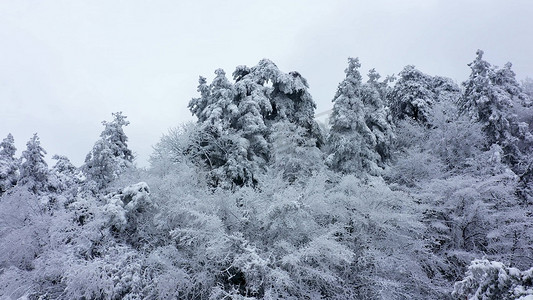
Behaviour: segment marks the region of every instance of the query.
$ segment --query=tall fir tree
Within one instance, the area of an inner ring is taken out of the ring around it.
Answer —
[[[38,194],[47,191],[48,185],[48,180],[49,172],[47,163],[44,159],[46,152],[40,145],[40,140],[36,132],[31,139],[27,143],[27,149],[22,152],[22,162],[20,170],[20,175],[19,184],[26,186],[31,193]]]
[[[200,76],[198,90],[201,94],[201,98],[194,98],[190,101],[189,106],[190,111],[198,118],[198,136],[199,140],[195,149],[190,148],[186,151],[200,151],[199,155],[210,169],[215,169],[224,165],[229,152],[233,151],[233,131],[231,128],[231,123],[238,110],[237,106],[233,103],[234,93],[233,86],[226,77],[225,73],[221,68],[215,71],[216,76],[208,86],[205,78]]]
[[[367,84],[362,84],[362,77],[359,72],[360,64],[358,58],[348,58],[348,67],[345,71],[346,77],[339,85],[334,100],[334,106],[330,122],[331,127],[328,139],[328,154],[327,163],[334,170],[346,173],[380,175],[385,165],[386,161],[390,159],[390,146],[394,136],[388,110],[385,106],[384,97],[387,92],[387,81],[379,82],[380,75],[373,69],[369,72]]]
[[[19,175],[19,170],[20,164],[19,160],[15,158],[16,149],[13,136],[9,133],[7,137],[0,143],[0,196],[9,189],[17,184],[18,179]]]
[[[389,90],[388,83],[391,78],[387,78],[383,81],[379,81],[380,75],[375,69],[371,69],[368,74],[368,79],[367,83],[363,85],[362,99],[365,106],[365,122],[376,138],[376,146],[375,151],[381,156],[377,163],[382,169],[391,158],[391,146],[395,138],[394,130],[389,108],[386,105],[386,96]]]
[[[464,94],[460,101],[461,112],[468,114],[473,120],[482,124],[483,130],[487,137],[487,149],[493,144],[497,144],[503,148],[504,152],[503,161],[509,165],[515,172],[522,173],[519,166],[524,159],[523,154],[520,148],[521,140],[526,153],[531,150],[530,137],[527,123],[520,122],[513,111],[513,107],[528,102],[528,98],[515,78],[515,74],[511,69],[510,62],[502,68],[494,67],[483,59],[483,51],[478,49],[476,59],[468,65],[472,71],[468,79],[463,83],[464,89]]]
[[[372,103],[374,94],[371,86],[363,87],[362,78],[359,72],[360,64],[358,58],[349,58],[345,78],[339,85],[335,96],[333,100],[334,106],[330,121],[331,128],[328,140],[328,154],[327,163],[333,170],[345,173],[350,173],[361,174],[366,172],[376,175],[380,173],[378,164],[381,160],[380,156],[376,150],[377,144],[377,140],[376,136],[369,127],[367,123],[364,98]]]
[[[86,157],[82,170],[89,182],[94,182],[96,189],[103,189],[128,168],[132,166],[133,156],[132,152],[127,145],[128,138],[124,132],[123,127],[129,124],[122,112],[112,114],[115,119],[111,122],[103,121],[102,123],[105,127],[100,136],[101,137],[95,144],[93,148]]]

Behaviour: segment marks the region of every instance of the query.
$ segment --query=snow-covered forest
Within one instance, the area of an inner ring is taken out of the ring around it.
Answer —
[[[148,169],[136,167],[134,153],[128,146],[127,117],[120,112],[113,113],[81,166],[74,166],[66,156],[54,155],[55,164],[49,167],[37,133],[28,142],[18,158],[12,134],[0,142],[0,299],[523,299],[533,299],[533,80],[518,81],[510,63],[498,68],[485,60],[480,49],[469,64],[470,76],[460,83],[441,76],[431,76],[413,66],[407,66],[395,76],[380,76],[376,70],[361,70],[359,59],[349,57],[344,78],[338,85],[327,124],[315,121],[315,104],[305,78],[299,72],[284,72],[266,58],[254,66],[237,66],[231,75],[218,68],[212,81],[200,76],[197,95],[187,106],[197,122],[176,125],[155,145]]]

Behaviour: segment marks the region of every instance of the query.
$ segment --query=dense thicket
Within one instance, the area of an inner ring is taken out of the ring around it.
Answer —
[[[211,83],[200,76],[197,98],[191,100],[188,107],[197,120],[169,131],[154,148],[150,169],[136,169],[124,129],[129,123],[123,113],[114,113],[79,169],[64,156],[54,155],[55,165],[49,169],[38,135],[34,135],[18,159],[11,134],[0,143],[0,296],[7,299],[407,299],[525,299],[532,297],[533,233],[532,187],[533,119],[531,104],[531,79],[519,85],[509,63],[502,68],[489,65],[478,50],[469,78],[460,87],[448,78],[427,75],[408,65],[395,80],[391,76],[380,82],[380,75],[372,68],[364,82],[358,58],[349,58],[345,77],[334,96],[330,123],[321,126],[314,120],[315,106],[306,80],[297,72],[284,73],[266,58],[253,67],[237,66],[232,81],[218,68]]]

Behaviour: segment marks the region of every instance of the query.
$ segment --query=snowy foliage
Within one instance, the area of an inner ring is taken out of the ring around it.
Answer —
[[[123,116],[121,112],[113,113],[114,120],[111,122],[102,121],[105,128],[100,135],[100,138],[95,144],[92,150],[86,157],[82,170],[89,181],[93,182],[97,189],[105,188],[108,184],[118,177],[121,173],[132,165],[133,157],[132,151],[128,148],[127,143],[128,139],[122,128],[130,123],[125,120],[127,116]]]
[[[89,261],[80,260],[74,261],[74,265],[70,266],[64,276],[65,287],[64,296],[70,299],[138,299],[142,298],[141,285],[142,272],[138,253],[124,246],[117,245],[109,249],[101,256]]]
[[[201,97],[192,99],[189,104],[189,109],[198,119],[199,131],[186,151],[198,153],[204,165],[210,172],[212,184],[216,186],[232,186],[255,185],[259,175],[265,172],[265,167],[270,161],[273,149],[269,142],[275,123],[287,122],[302,129],[306,138],[315,139],[317,147],[323,141],[317,124],[314,120],[315,103],[309,93],[306,80],[296,72],[282,73],[272,61],[263,59],[255,67],[238,66],[233,74],[234,84],[230,83],[221,69],[215,71],[216,76],[208,86],[205,78],[200,77],[198,89]]]
[[[469,118],[459,114],[453,102],[443,101],[435,104],[428,119],[433,127],[429,130],[421,128],[418,123],[410,120],[399,122],[396,128],[397,139],[393,148],[397,151],[395,159],[395,168],[390,171],[396,179],[404,184],[411,185],[422,178],[426,179],[437,178],[449,172],[451,174],[468,170],[474,173],[481,172],[480,167],[486,167],[488,164],[477,164],[483,154],[485,138],[480,124],[471,122]]]
[[[465,278],[455,284],[453,295],[456,299],[482,300],[499,299],[504,299],[527,300],[533,298],[533,268],[522,272],[518,269],[508,267],[500,262],[483,259],[484,260],[474,260],[468,268]]]
[[[471,116],[476,121],[482,124],[485,133],[487,137],[485,144],[487,148],[496,143],[503,149],[502,160],[520,177],[521,187],[519,192],[524,199],[532,199],[533,192],[530,186],[533,181],[533,160],[531,156],[533,149],[533,137],[530,117],[531,111],[531,101],[515,78],[515,74],[511,69],[511,63],[507,63],[503,68],[495,67],[483,59],[483,51],[478,49],[476,59],[469,65],[472,71],[468,80],[463,83],[465,91],[460,103],[463,111]],[[519,119],[517,112],[521,115]]]
[[[523,93],[527,95],[527,99],[523,99],[526,100],[522,103],[521,103],[524,108],[531,108],[533,105],[533,79],[529,77],[526,78],[526,79],[521,82],[521,86]]]
[[[384,86],[376,80],[380,77],[374,70],[369,75],[369,83],[363,85],[361,76],[359,72],[360,64],[357,58],[349,58],[348,67],[345,71],[346,77],[339,85],[334,100],[334,106],[330,121],[331,126],[328,139],[328,154],[327,163],[334,170],[345,173],[379,175],[384,167],[386,161],[390,160],[390,146],[394,136],[387,112],[384,106],[383,93]]]
[[[36,194],[46,192],[48,185],[48,177],[49,173],[48,166],[44,158],[46,152],[40,145],[40,141],[38,136],[35,134],[27,143],[27,149],[22,152],[22,161],[20,169],[20,175],[19,184],[26,186],[30,191]]]
[[[303,180],[318,171],[324,167],[322,158],[323,154],[316,145],[316,140],[307,136],[304,128],[292,123],[286,122],[280,122],[272,126],[272,133],[270,137],[272,148],[270,161],[272,169],[284,175],[282,176],[292,182]]]
[[[255,67],[237,66],[232,83],[220,68],[210,85],[201,77],[198,88],[200,96],[190,101],[189,108],[199,121],[179,126],[165,134],[154,148],[150,169],[136,169],[123,127],[129,124],[120,112],[113,115],[81,168],[77,168],[64,156],[54,155],[55,165],[49,170],[37,134],[29,142],[21,158],[16,158],[13,138],[10,134],[0,145],[0,299],[487,299],[533,299],[533,278],[533,140],[529,99],[523,97],[509,65],[494,69],[479,56],[471,66],[474,72],[465,84],[465,96],[450,78],[428,76],[411,67],[405,68],[393,89],[373,68],[363,84],[358,59],[351,59],[335,96],[330,132],[326,140],[313,119],[315,106],[304,78],[298,72],[282,73],[272,61],[262,59]]]
[[[141,220],[141,216],[155,207],[150,198],[150,190],[148,186],[145,182],[141,182],[126,187],[117,193],[107,195],[106,203],[103,208],[103,212],[110,218],[110,225],[115,229],[119,231],[130,231],[127,238],[132,238],[134,233],[130,232],[136,230],[137,225]]]
[[[78,168],[74,166],[66,156],[59,155],[55,155],[51,158],[57,161],[56,162],[50,171],[50,175],[48,179],[51,190],[55,191],[56,193],[69,192],[75,195],[77,188],[81,182],[83,177],[81,172]]]
[[[448,78],[438,76],[432,77],[423,73],[410,64],[404,68],[399,74],[399,78],[388,96],[393,120],[397,121],[399,120],[410,119],[422,124],[428,125],[431,111],[434,104],[443,101],[453,102],[458,100],[461,95],[459,87],[453,81]]]
[[[157,248],[150,257],[161,265],[153,275],[154,288],[162,289],[163,295],[179,295],[183,297],[205,297],[302,298],[328,297],[333,298],[370,298],[383,297],[408,298],[418,292],[433,293],[428,289],[419,289],[412,284],[424,278],[425,274],[416,258],[423,244],[414,241],[422,227],[414,214],[414,205],[405,194],[392,192],[378,179],[367,185],[354,177],[348,177],[335,184],[328,183],[331,179],[324,173],[312,177],[298,185],[291,185],[279,177],[262,178],[260,189],[244,188],[234,192],[221,189],[207,195],[197,191],[183,191],[191,185],[190,180],[177,169],[175,176],[167,176],[154,187],[153,199],[159,199],[160,214],[156,217],[158,229],[164,241],[171,239]],[[387,268],[404,270],[403,276],[394,276]],[[169,276],[176,278],[173,284],[162,285]]]
[[[476,59],[469,65],[472,71],[468,80],[463,83],[465,90],[464,96],[461,101],[461,106],[465,113],[468,113],[474,120],[478,121],[483,125],[483,129],[487,136],[487,144],[489,145],[496,143],[503,147],[506,152],[506,160],[514,165],[519,159],[520,153],[516,146],[517,135],[512,128],[521,128],[517,120],[516,115],[512,114],[512,107],[522,102],[527,101],[527,95],[523,93],[521,88],[516,79],[510,63],[506,64],[503,68],[492,67],[487,61],[483,60],[483,51],[478,49]]]
[[[396,158],[386,177],[390,183],[398,184],[395,188],[409,191],[414,197],[418,198],[421,206],[424,210],[424,222],[427,226],[425,238],[429,243],[428,248],[437,256],[432,265],[443,286],[449,280],[461,275],[468,264],[474,258],[484,256],[503,261],[512,262],[514,266],[526,267],[531,264],[532,251],[531,242],[531,209],[516,195],[520,185],[519,177],[514,174],[504,160],[504,150],[498,144],[486,149],[486,139],[482,124],[471,121],[469,117],[459,112],[452,102],[444,100],[435,104],[427,120],[432,124],[432,128],[422,127],[411,121],[403,121],[398,124],[396,148],[399,154]]]
[[[14,140],[13,135],[9,134],[0,144],[0,196],[17,183],[19,175],[19,160],[14,157],[16,152],[16,148],[14,144]]]

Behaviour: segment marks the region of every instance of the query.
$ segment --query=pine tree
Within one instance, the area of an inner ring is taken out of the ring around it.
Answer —
[[[268,163],[270,155],[270,150],[268,141],[269,131],[267,125],[267,121],[268,115],[272,113],[272,106],[270,95],[272,88],[265,85],[278,75],[279,71],[276,65],[269,60],[263,59],[255,66],[251,68],[244,66],[238,66],[233,74],[235,85],[236,94],[235,101],[239,111],[234,121],[233,126],[237,132],[238,150],[238,154],[247,158],[240,162],[236,159],[230,161],[244,174],[243,178],[245,182],[253,182],[257,181],[256,174],[263,172]]]
[[[20,175],[19,184],[27,186],[28,189],[35,194],[38,194],[46,191],[48,187],[48,179],[49,173],[48,166],[44,158],[46,152],[40,145],[40,141],[38,135],[35,133],[33,137],[27,143],[27,149],[22,152],[22,159],[23,159],[20,170]]]
[[[263,59],[255,67],[238,66],[233,74],[235,83],[231,84],[226,78],[223,69],[215,71],[216,77],[210,85],[201,76],[198,89],[201,97],[190,100],[189,109],[198,119],[199,132],[198,139],[191,148],[195,148],[210,173],[215,185],[228,185],[233,186],[254,185],[257,181],[257,175],[265,172],[272,156],[271,134],[276,123],[288,122],[304,129],[305,136],[315,140],[318,146],[322,141],[319,128],[314,119],[315,104],[309,94],[306,80],[298,72],[282,73],[271,60]]]
[[[297,72],[283,73],[271,60],[263,59],[255,66],[250,69],[243,67],[239,67],[234,74],[236,90],[241,92],[236,99],[240,107],[256,108],[248,114],[245,109],[240,111],[241,116],[237,122],[246,133],[252,130],[258,130],[256,135],[251,139],[247,137],[258,158],[259,166],[269,165],[274,151],[271,137],[275,132],[278,124],[285,124],[289,126],[297,126],[293,128],[302,134],[305,139],[314,140],[314,147],[320,147],[323,143],[323,138],[314,117],[315,104],[308,90],[308,82]],[[252,101],[255,105],[250,105],[248,101]]]
[[[198,90],[201,94],[201,97],[192,99],[189,104],[189,108],[193,114],[198,118],[199,134],[199,139],[200,155],[202,159],[210,169],[215,169],[221,167],[227,162],[226,158],[228,153],[232,150],[232,134],[231,123],[238,110],[237,106],[233,103],[234,93],[233,86],[225,76],[225,72],[220,68],[215,71],[216,76],[211,84],[207,85],[205,78],[200,77]]]
[[[114,120],[111,122],[103,121],[102,123],[105,128],[101,135],[102,140],[105,140],[109,146],[113,154],[113,156],[121,160],[125,163],[131,163],[134,159],[132,152],[127,145],[128,138],[124,132],[123,127],[127,126],[131,122],[124,120],[128,117],[122,115],[122,112],[112,113]]]
[[[233,184],[233,183],[242,184],[250,179],[247,175],[251,174],[247,158],[247,145],[237,132],[239,128],[235,128],[235,124],[239,115],[239,108],[235,102],[235,90],[222,69],[216,69],[216,75],[211,84],[207,85],[205,78],[200,77],[198,89],[202,97],[192,99],[189,104],[189,109],[198,119],[198,128],[195,140],[189,146],[186,152],[199,152],[192,153],[192,157],[199,157],[204,165],[210,173],[212,183],[216,185]]]
[[[200,93],[201,97],[191,99],[188,105],[189,109],[193,115],[197,116],[198,120],[202,120],[202,121],[206,119],[204,111],[208,105],[210,93],[209,87],[208,87],[206,77],[200,76],[198,81],[199,83],[197,90]]]
[[[97,189],[103,189],[128,168],[132,166],[133,156],[132,151],[128,148],[127,143],[128,139],[122,128],[130,123],[124,119],[128,118],[122,115],[122,112],[112,114],[115,119],[111,122],[102,121],[102,123],[105,127],[100,136],[101,137],[95,144],[90,153],[86,156],[85,163],[82,167],[82,170],[86,176],[89,182],[93,182]]]
[[[380,76],[375,69],[371,69],[368,74],[368,83],[363,85],[362,99],[365,106],[365,122],[376,138],[376,146],[375,151],[381,156],[377,163],[380,167],[384,167],[386,162],[390,160],[391,156],[391,145],[395,137],[389,109],[385,105],[386,96],[389,89],[388,85],[389,77],[382,82],[378,81]]]
[[[426,124],[428,120],[429,114],[435,100],[435,96],[432,89],[432,77],[423,73],[411,65],[408,65],[400,72],[399,77],[389,96],[389,100],[392,116],[395,122],[406,119],[411,119],[422,124]]]
[[[369,83],[362,85],[362,78],[359,72],[360,64],[357,58],[348,58],[349,65],[345,71],[346,77],[339,85],[334,100],[334,107],[330,121],[331,127],[328,143],[329,149],[328,163],[331,168],[339,172],[360,174],[367,173],[374,175],[380,174],[385,161],[390,157],[389,146],[393,135],[391,125],[388,120],[388,114],[381,97],[384,87],[376,80],[380,77],[375,71],[371,71]]]
[[[515,78],[515,74],[511,69],[511,64],[509,63],[503,68],[492,67],[487,61],[483,60],[483,51],[478,49],[476,59],[469,65],[472,71],[468,80],[463,83],[465,89],[464,94],[460,101],[460,106],[463,112],[469,115],[473,120],[482,124],[484,132],[488,139],[486,145],[488,149],[492,144],[498,144],[504,149],[504,162],[514,169],[522,159],[522,154],[518,146],[521,139],[525,140],[525,129],[529,125],[519,122],[513,111],[514,106],[528,101],[527,95],[523,93],[521,87]],[[521,130],[523,137],[521,137]]]
[[[520,122],[523,122],[527,124],[529,128],[529,132],[533,135],[533,79],[528,77],[521,82],[521,86],[524,93],[528,98],[520,105],[515,106],[515,110],[514,111],[517,115]]]
[[[226,76],[225,72],[221,69],[217,69],[215,72],[216,76],[208,87],[205,77],[200,77],[199,82],[198,90],[201,94],[201,98],[193,98],[190,102],[188,107],[193,114],[197,117],[199,122],[205,125],[209,124],[209,125],[217,127],[217,131],[222,131],[229,126],[229,122],[231,118],[236,112],[237,108],[233,102],[234,95],[233,86]]]
[[[512,100],[508,95],[502,94],[503,91],[498,87],[494,81],[496,73],[489,63],[483,59],[484,52],[478,49],[476,59],[468,65],[472,71],[468,80],[463,83],[465,90],[464,95],[460,102],[462,110],[470,115],[473,120],[482,123],[486,134],[489,139],[488,144],[489,146],[495,143],[500,143],[505,141],[510,138],[510,126],[509,121],[506,116],[512,105]]]
[[[14,144],[14,140],[13,135],[9,134],[0,144],[0,196],[9,189],[17,184],[19,173],[19,160],[14,157],[16,152],[16,148]]]

